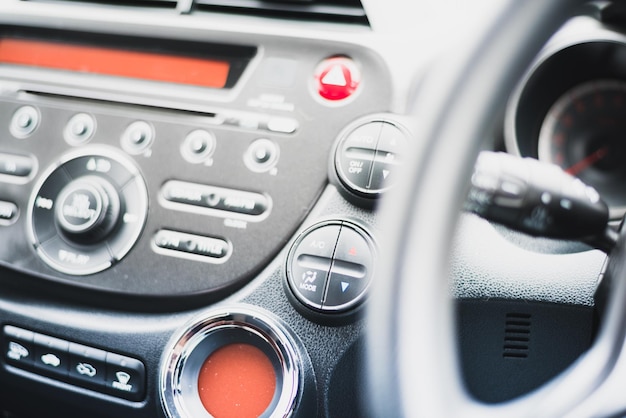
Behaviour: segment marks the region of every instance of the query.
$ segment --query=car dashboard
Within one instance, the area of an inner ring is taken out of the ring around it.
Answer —
[[[419,114],[412,114],[411,102],[420,78],[450,41],[428,23],[428,8],[401,16],[403,9],[356,1],[122,1],[4,0],[0,7],[0,351],[0,411],[9,416],[175,417],[232,416],[368,416],[365,371],[366,312],[373,282],[386,279],[376,274],[378,256],[386,247],[377,204],[403,174],[402,164],[409,152],[419,152]],[[532,390],[560,372],[590,346],[595,330],[597,293],[607,255],[578,242],[530,237],[463,213],[451,252],[451,293],[457,300],[460,355],[469,392],[486,403],[505,401]],[[618,224],[626,209],[619,138],[626,95],[625,39],[617,19],[592,10],[568,22],[547,44],[514,91],[486,148],[556,164],[595,187],[608,202],[612,220]],[[245,394],[231,394],[219,373],[236,380],[241,363],[255,371]],[[392,19],[409,20],[421,11],[424,28],[394,27]]]

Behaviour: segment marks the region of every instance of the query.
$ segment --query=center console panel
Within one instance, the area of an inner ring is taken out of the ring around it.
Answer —
[[[390,83],[384,67],[371,52],[356,46],[303,40],[286,45],[271,36],[204,43],[127,37],[124,45],[118,35],[0,26],[0,38],[23,40],[54,40],[55,47],[98,49],[120,53],[131,50],[160,57],[180,56],[228,62],[230,73],[222,87],[209,87],[98,73],[71,68],[55,69],[25,61],[12,62],[0,53],[0,264],[30,275],[82,287],[131,295],[154,296],[210,295],[216,299],[249,281],[284,247],[317,200],[328,181],[327,168],[335,140],[343,127],[364,115],[388,110]],[[350,89],[339,91],[341,76]],[[347,60],[351,65],[334,68],[335,63]]]

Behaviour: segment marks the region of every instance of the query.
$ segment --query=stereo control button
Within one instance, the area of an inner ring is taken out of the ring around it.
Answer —
[[[67,143],[71,145],[82,145],[89,141],[94,135],[96,127],[95,119],[90,115],[83,113],[79,113],[72,117],[67,124],[64,130],[64,137]]]
[[[121,260],[130,250],[139,237],[144,226],[147,215],[148,201],[147,192],[143,181],[140,176],[135,176],[131,181],[127,183],[120,193],[121,200],[124,202],[123,209],[119,216],[121,225],[119,229],[107,239],[107,243],[115,260]]]
[[[40,256],[51,266],[57,270],[67,274],[75,274],[82,275],[95,273],[110,267],[112,262],[112,258],[106,246],[99,245],[80,248],[72,246],[57,236],[45,242],[38,248]]]
[[[135,166],[120,153],[108,149],[93,147],[93,153],[82,153],[53,165],[39,188],[31,198],[30,209],[32,242],[43,261],[53,268],[66,274],[79,275],[93,274],[110,267],[112,263],[124,257],[136,242],[143,228],[147,214],[147,193],[145,185]]]
[[[32,158],[20,155],[4,153],[0,153],[0,174],[5,175],[19,177],[27,177],[31,175],[35,164]]]
[[[111,157],[99,155],[86,155],[68,161],[63,164],[64,169],[74,180],[88,175],[95,175],[101,177],[118,189],[122,187],[137,175],[131,171],[121,163],[119,159]]]
[[[188,134],[181,146],[181,155],[189,162],[195,164],[208,162],[216,149],[216,137],[211,133],[204,130],[196,130]]]
[[[244,156],[244,162],[249,169],[254,172],[265,172],[271,170],[276,164],[279,158],[279,147],[273,142],[268,139],[262,138],[254,141],[249,147]]]
[[[110,232],[118,218],[120,209],[120,201],[116,190],[104,179],[94,176],[86,176],[70,182],[59,194],[55,213],[57,221],[62,230],[69,235],[82,239],[88,238],[92,241],[100,240]]]
[[[10,125],[10,131],[15,138],[25,138],[31,135],[36,130],[39,125],[40,117],[38,110],[31,106],[23,106],[14,112]]]
[[[223,262],[232,253],[232,246],[226,241],[222,239],[191,234],[184,233],[168,230],[160,230],[156,235],[153,242],[155,251],[163,253],[168,255],[208,262]]]
[[[57,228],[55,218],[55,213],[56,199],[60,192],[67,183],[72,182],[64,170],[56,170],[48,177],[38,192],[32,204],[32,226],[35,240],[35,244],[43,243],[57,235]]]
[[[134,154],[135,155],[144,153],[150,148],[154,140],[154,130],[152,126],[146,122],[142,121],[136,121],[127,127],[121,138],[121,144],[123,149],[130,154]]]
[[[19,213],[18,207],[14,203],[5,201],[0,201],[0,225],[10,225],[16,221]]]
[[[252,219],[259,218],[269,212],[271,201],[269,197],[263,194],[204,185],[177,181],[169,181],[163,186],[162,193],[165,206],[176,209],[204,212],[209,215],[224,216],[243,215]]]

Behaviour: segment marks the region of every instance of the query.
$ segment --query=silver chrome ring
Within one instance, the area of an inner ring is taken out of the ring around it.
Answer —
[[[162,406],[168,418],[183,418],[192,417],[207,418],[212,416],[202,405],[198,392],[197,383],[201,365],[216,349],[233,342],[250,341],[264,352],[271,360],[277,376],[276,395],[261,417],[289,417],[293,415],[303,393],[304,386],[303,361],[299,345],[284,324],[268,312],[249,305],[238,305],[213,309],[204,313],[192,321],[174,336],[166,349],[161,365],[159,386]]]

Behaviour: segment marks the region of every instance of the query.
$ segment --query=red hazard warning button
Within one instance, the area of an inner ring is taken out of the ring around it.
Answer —
[[[346,57],[334,57],[324,60],[317,68],[315,74],[315,79],[317,87],[317,93],[326,100],[335,101],[343,100],[353,95],[360,85],[361,77],[360,72],[353,61]]]

